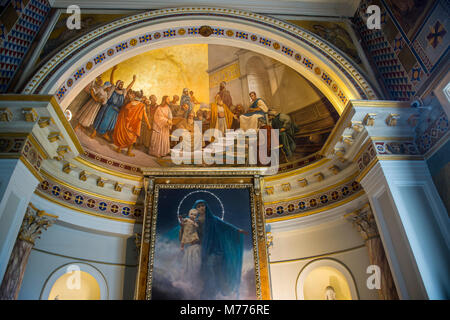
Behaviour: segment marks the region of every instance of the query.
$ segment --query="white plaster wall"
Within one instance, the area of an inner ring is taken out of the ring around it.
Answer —
[[[55,270],[66,264],[73,264],[79,262],[86,263],[96,268],[104,276],[108,289],[108,295],[110,300],[133,299],[134,287],[137,268],[137,257],[133,237],[129,238],[97,234],[66,227],[55,224],[43,233],[41,239],[37,240],[35,246],[30,255],[19,297],[19,300],[28,300],[45,299],[49,297],[40,297],[47,280]]]
[[[80,262],[88,264],[97,269],[104,276],[108,289],[109,300],[133,299],[137,267],[137,255],[134,240],[134,232],[140,233],[142,226],[93,216],[70,209],[48,201],[34,194],[31,201],[37,208],[58,216],[57,222],[42,233],[41,238],[37,240],[35,246],[30,255],[18,299],[40,299],[42,291],[47,280],[55,270],[65,265]]]
[[[302,228],[300,221],[296,230],[278,231],[273,223],[273,246],[270,251],[270,270],[272,299],[296,299],[296,283],[300,272],[306,264],[317,259],[325,258],[334,259],[346,266],[352,275],[356,284],[359,299],[378,299],[378,293],[374,290],[369,290],[366,285],[367,278],[366,269],[370,265],[368,251],[361,236],[353,226],[340,215],[333,220]],[[327,211],[319,214],[326,215]],[[335,253],[346,250],[345,252]]]

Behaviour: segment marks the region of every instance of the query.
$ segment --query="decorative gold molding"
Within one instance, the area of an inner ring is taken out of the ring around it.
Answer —
[[[269,195],[273,195],[274,193],[274,187],[272,186],[268,186],[270,187],[265,187],[266,194]]]
[[[315,178],[316,176],[317,182],[320,182],[324,180],[325,179],[323,173],[319,172],[317,173],[315,173],[314,176]]]
[[[59,216],[48,213],[43,210],[40,210],[36,207],[35,207],[30,201],[29,206],[36,211],[38,216],[46,216],[54,218],[59,218]]]
[[[100,177],[99,177],[96,182],[96,185],[99,187],[104,187],[104,183],[105,181]]]
[[[73,166],[74,167],[71,163],[67,163],[63,165],[62,171],[68,174],[72,171]]]
[[[389,126],[396,126],[399,118],[400,118],[400,115],[398,114],[390,113],[386,119],[386,124]]]
[[[306,178],[302,178],[297,180],[301,187],[306,187],[308,184],[308,182]]]
[[[40,117],[39,121],[38,119],[38,124],[40,128],[44,128],[48,127],[51,123],[54,123],[53,119],[50,117]]]
[[[310,210],[303,213],[294,214],[281,217],[277,218],[266,218],[266,223],[289,220],[293,219],[307,216],[322,212],[330,209],[338,207],[356,199],[365,194],[365,190],[360,190],[360,191],[342,200],[329,205],[330,206],[325,206],[314,210]]]
[[[337,175],[341,170],[338,166],[334,165],[328,168],[334,175]]]
[[[112,201],[126,204],[135,205],[137,201],[128,201],[107,196],[99,194],[94,193],[74,186],[67,183],[53,176],[47,172],[45,170],[41,169],[41,174],[42,172],[43,176],[53,181],[70,189],[78,191],[78,192],[90,195],[94,197]]]
[[[413,141],[414,139],[414,137],[407,137],[403,136],[399,137],[391,136],[370,136],[370,140],[375,141]]]
[[[401,101],[385,100],[351,100],[352,104],[355,108],[361,108],[359,107],[366,108],[411,108],[410,102]]]
[[[363,121],[363,125],[368,126],[374,126],[376,117],[378,115],[375,113],[367,113],[364,118]]]
[[[35,109],[33,108],[23,108],[22,111],[23,114],[26,122],[36,122],[38,119],[38,115]]]
[[[264,177],[264,182],[278,180],[294,176],[309,171],[322,165],[330,161],[332,161],[331,160],[327,158],[323,158],[311,164],[298,169],[297,169],[283,173]]]
[[[5,107],[4,108],[0,108],[0,122],[9,122],[13,120],[13,114],[9,108]]]
[[[50,132],[49,136],[48,134],[48,139],[50,143],[60,140],[60,132]]]
[[[125,179],[136,181],[140,181],[139,182],[143,180],[143,176],[137,176],[124,173],[122,173],[118,171],[111,170],[95,164],[79,156],[78,156],[73,159],[88,167],[94,170],[95,170],[108,174]]]
[[[0,95],[0,101],[33,101],[48,102],[52,105],[53,109],[57,115],[63,126],[80,154],[84,154],[84,151],[72,127],[66,118],[59,104],[53,95],[24,94],[6,94],[4,95]]]
[[[84,181],[88,180],[87,179],[87,177],[89,174],[85,171],[84,170],[80,172],[79,175],[79,180]]]
[[[377,156],[378,160],[388,161],[391,160],[424,160],[424,157],[421,155],[379,155]]]
[[[97,217],[104,218],[121,222],[125,222],[135,224],[139,224],[141,223],[134,221],[136,220],[120,218],[100,214],[89,211],[75,207],[60,201],[54,199],[35,189],[34,193],[40,197],[45,199],[46,200],[56,204],[70,209],[81,213],[86,214]]]
[[[296,196],[292,198],[278,200],[270,202],[266,202],[265,201],[264,206],[269,205],[271,205],[283,202],[287,202],[297,200],[303,198],[308,197],[325,192],[338,186],[349,182],[353,180],[357,177],[359,173],[357,172],[343,180],[335,184],[326,187],[322,189],[305,194],[303,194]]]

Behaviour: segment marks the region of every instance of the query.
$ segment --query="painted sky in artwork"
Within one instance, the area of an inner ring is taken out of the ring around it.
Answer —
[[[208,44],[187,44],[152,50],[136,56],[118,64],[118,67],[115,73],[115,80],[123,80],[126,86],[131,82],[134,74],[136,74],[137,78],[132,90],[142,90],[146,96],[153,94],[158,97],[158,104],[162,96],[167,95],[171,97],[175,95],[181,96],[183,88],[188,88],[193,91],[197,100],[209,102],[209,77],[207,72],[208,66]],[[111,70],[107,70],[102,76],[103,81],[109,81]]]

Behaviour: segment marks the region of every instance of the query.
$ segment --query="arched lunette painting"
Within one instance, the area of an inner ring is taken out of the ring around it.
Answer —
[[[280,163],[287,163],[307,156],[319,151],[338,119],[338,114],[328,100],[305,78],[289,67],[259,53],[231,46],[200,44],[186,44],[148,51],[118,64],[98,77],[82,91],[70,104],[68,109],[72,115],[71,122],[80,141],[91,159],[100,159],[104,164],[113,161],[139,167],[168,167],[178,165],[172,160],[173,151],[181,139],[173,139],[177,129],[184,129],[191,137],[197,129],[202,135],[202,140],[195,147],[204,150],[212,141],[204,134],[210,129],[216,129],[225,134],[226,130],[243,130],[264,128],[280,130]]]

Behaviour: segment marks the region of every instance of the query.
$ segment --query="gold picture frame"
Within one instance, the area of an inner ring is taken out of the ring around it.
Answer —
[[[158,217],[158,207],[160,191],[167,189],[203,190],[216,189],[248,189],[249,193],[251,229],[255,277],[256,293],[256,299],[261,300],[267,300],[271,298],[270,291],[267,248],[266,243],[266,236],[264,222],[264,216],[262,210],[261,187],[260,189],[261,182],[259,176],[245,177],[192,177],[188,178],[184,177],[173,177],[148,177],[144,178],[145,198],[145,207],[140,250],[138,270],[135,293],[135,299],[140,300],[148,300],[152,298],[153,271],[156,243],[156,229]]]

